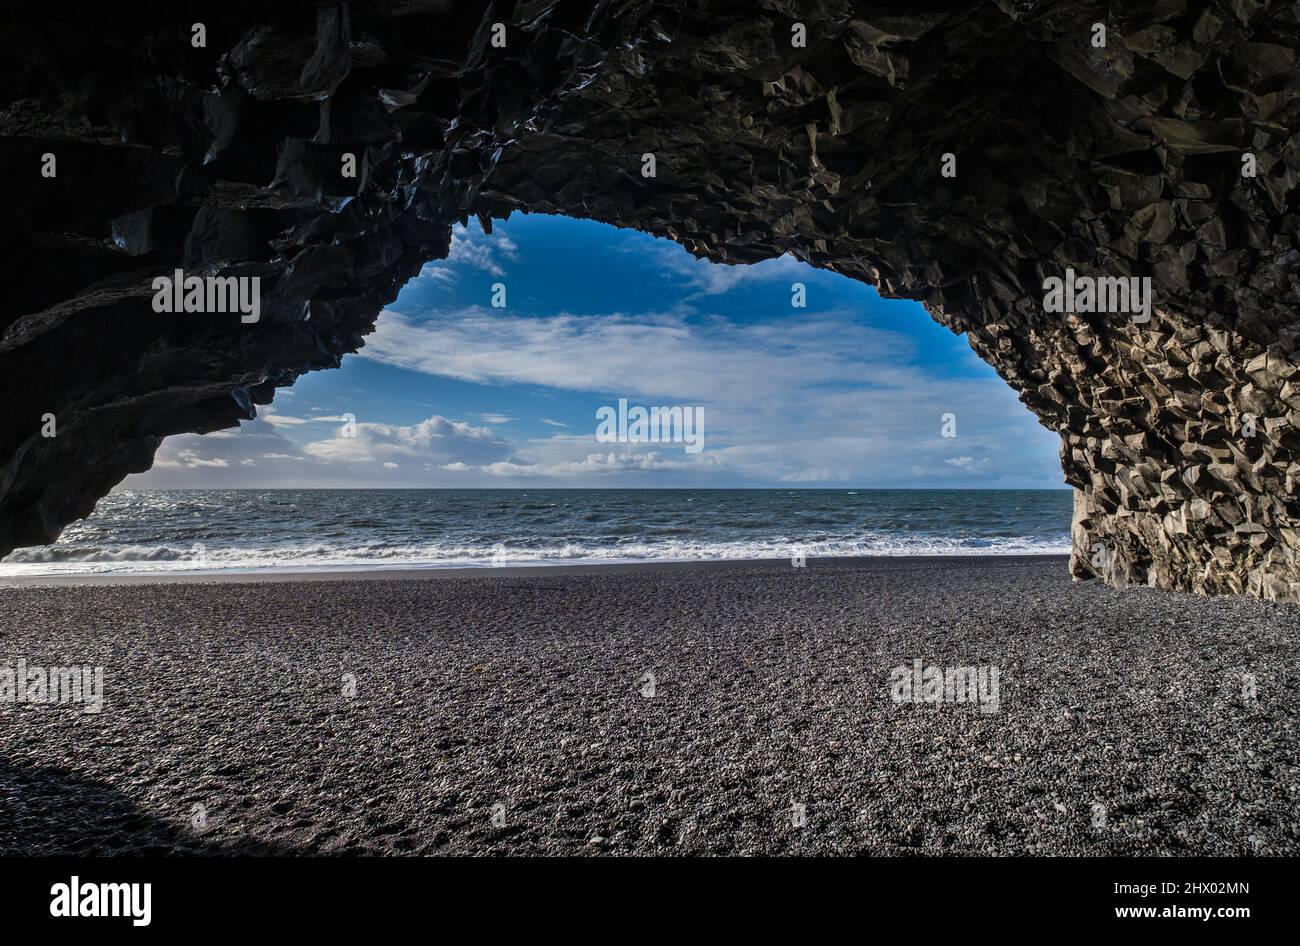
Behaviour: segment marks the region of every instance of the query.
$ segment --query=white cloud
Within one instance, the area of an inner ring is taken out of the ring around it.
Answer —
[[[289,428],[298,427],[312,423],[343,421],[342,417],[316,416],[305,418],[288,415],[280,414],[273,403],[259,407],[259,417],[273,426]],[[233,436],[233,432],[217,432],[229,436]]]
[[[209,467],[214,468],[224,468],[229,465],[226,459],[219,457],[203,457],[198,455],[195,450],[183,450],[176,451],[176,453],[171,465],[188,468]]]
[[[510,237],[505,226],[499,223],[494,226],[492,235],[486,234],[476,227],[463,227],[458,225],[453,228],[449,253],[445,260],[430,262],[421,269],[421,276],[436,282],[449,283],[456,281],[464,268],[476,269],[497,277],[507,276],[507,266],[520,258],[518,246]]]
[[[300,444],[286,438],[279,427],[263,416],[243,424],[237,437],[216,438],[210,435],[185,434],[165,440],[150,471],[129,477],[124,485],[129,488],[277,486],[306,487],[374,485],[428,485],[427,477],[404,477],[406,466],[449,467],[468,472],[513,456],[513,446],[489,429],[435,415],[411,426],[358,422],[354,437],[344,437],[340,426],[330,436]],[[201,480],[191,470],[204,469]]]
[[[738,324],[719,317],[694,317],[688,312],[615,313],[604,315],[561,314],[549,317],[510,315],[476,306],[462,309],[432,312],[419,318],[385,310],[359,357],[419,372],[481,383],[538,385],[562,390],[613,393],[688,401],[743,400],[758,392],[786,392],[830,382],[885,383],[915,375],[901,366],[911,357],[911,345],[903,336],[853,323],[846,313],[820,313],[782,324]]]
[[[575,459],[542,459],[548,447],[556,447],[558,443],[539,441],[520,451],[521,461],[502,461],[481,467],[483,472],[495,477],[541,477],[566,479],[576,477],[602,477],[614,474],[639,473],[683,472],[708,474],[722,468],[716,458],[706,455],[690,455],[682,453],[672,456],[658,450],[642,451],[628,445],[620,445],[620,449],[591,452]],[[589,451],[593,440],[583,440],[583,447]],[[535,458],[533,462],[525,462],[530,457]]]
[[[718,264],[703,258],[696,258],[677,245],[667,241],[656,241],[650,251],[661,267],[680,278],[690,288],[695,290],[694,297],[724,294],[737,286],[766,281],[805,282],[816,275],[816,271],[791,256],[787,255],[750,264]],[[637,241],[638,253],[646,253],[644,246]]]
[[[598,461],[592,461],[595,406],[623,397],[644,405],[692,405],[704,407],[707,466],[695,462],[681,469],[699,475],[727,472],[740,479],[798,483],[858,482],[886,486],[921,478],[993,482],[1004,468],[988,458],[1007,455],[1007,445],[1048,438],[1007,387],[983,377],[941,377],[918,364],[911,340],[898,333],[865,326],[844,312],[813,312],[796,318],[744,324],[687,310],[638,314],[527,316],[474,309],[435,312],[419,318],[386,311],[361,356],[423,373],[488,384],[526,384],[593,395],[591,428],[547,439],[547,457],[536,459],[540,441],[530,441],[492,474],[594,475]],[[940,437],[942,415],[951,411],[961,417],[960,455],[953,457],[954,440]],[[1043,466],[1042,486],[1060,483],[1054,464]],[[645,471],[656,465],[619,461]],[[1025,470],[1014,466],[1014,475],[1024,480]]]
[[[342,427],[332,439],[314,441],[305,445],[302,450],[310,457],[326,462],[353,462],[394,461],[400,457],[440,464],[457,461],[487,463],[506,458],[511,452],[511,444],[498,438],[490,428],[474,426],[435,415],[417,424],[409,426],[374,423],[357,423],[354,436],[343,436]]]

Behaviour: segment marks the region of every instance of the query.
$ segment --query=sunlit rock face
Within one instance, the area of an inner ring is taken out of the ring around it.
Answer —
[[[158,2],[65,13],[58,6],[19,1],[0,16],[0,141],[7,304],[1,314],[0,375],[8,406],[0,423],[0,552],[51,541],[127,473],[147,469],[163,436],[234,426],[303,372],[331,366],[362,345],[380,309],[426,261],[446,256],[453,222],[530,210],[587,217],[657,233],[722,263],[746,263],[785,253],[924,303],[939,322],[966,336],[1062,441],[1062,468],[1076,492],[1074,576],[1179,590],[1300,601],[1300,231],[1299,10],[1293,2],[842,2],[759,1],[751,4],[586,0],[484,4],[446,0],[359,0],[339,4]],[[178,269],[201,275],[261,277],[261,319],[248,325],[236,314],[157,314],[150,280]],[[1153,304],[1145,322],[1122,312],[1045,310],[1043,282],[1068,270],[1094,277],[1149,277]],[[58,436],[42,437],[45,415],[55,416]],[[56,176],[42,176],[46,154],[57,159]]]

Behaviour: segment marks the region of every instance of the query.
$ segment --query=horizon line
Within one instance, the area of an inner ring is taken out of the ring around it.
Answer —
[[[271,490],[304,491],[501,491],[536,490],[569,491],[613,490],[672,491],[824,491],[830,492],[861,491],[882,492],[897,491],[975,492],[1074,491],[1069,485],[1053,487],[888,487],[852,486],[826,487],[776,486],[747,487],[639,486],[405,486],[187,486],[155,487],[123,487],[118,485],[111,492],[125,491],[138,492],[183,491],[266,491]]]

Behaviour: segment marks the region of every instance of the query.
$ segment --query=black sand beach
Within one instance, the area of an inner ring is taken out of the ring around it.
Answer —
[[[1296,718],[1300,705],[1300,609],[1247,599],[1216,599],[1070,583],[1063,558],[857,559],[853,561],[600,569],[323,579],[0,585],[0,666],[103,665],[105,707],[95,715],[73,705],[0,703],[0,853],[577,854],[1295,854],[1300,848]],[[977,705],[894,703],[889,671],[918,659],[936,666],[994,666],[1000,670],[999,712],[983,713]],[[355,697],[344,696],[345,675],[355,675]]]

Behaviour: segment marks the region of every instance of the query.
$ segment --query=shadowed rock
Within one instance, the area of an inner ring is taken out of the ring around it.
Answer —
[[[963,334],[1062,442],[1062,469],[1076,492],[1074,576],[1300,602],[1300,366],[1300,94],[1298,6],[1291,2],[911,2],[765,2],[748,9],[664,0],[539,0],[488,5],[431,0],[264,4],[235,0],[217,5],[155,2],[73,16],[27,1],[8,7],[0,40],[0,144],[9,304],[0,316],[0,376],[9,406],[0,425],[0,551],[51,541],[128,473],[147,469],[163,436],[232,427],[305,371],[331,367],[361,346],[379,311],[427,261],[446,256],[452,223],[532,211],[586,217],[649,231],[722,263],[747,263],[785,253],[923,303],[939,322]],[[150,306],[150,279],[183,266],[189,273],[261,277],[263,318],[249,326],[236,315],[157,315]],[[1045,312],[1042,281],[1070,269],[1093,276],[1150,277],[1155,306],[1145,323],[1116,312]],[[57,177],[41,177],[42,155],[56,155]],[[41,437],[44,414],[56,415],[58,437]],[[641,176],[644,153],[656,155],[656,177]],[[192,46],[193,23],[205,24],[206,47]],[[941,176],[944,154],[955,156],[957,176]]]

